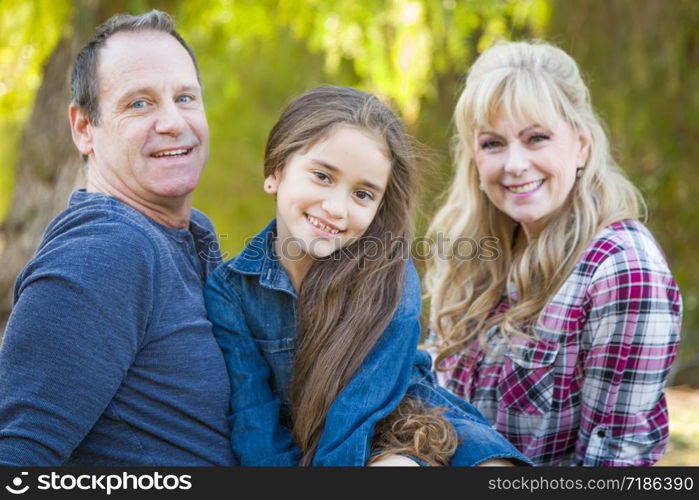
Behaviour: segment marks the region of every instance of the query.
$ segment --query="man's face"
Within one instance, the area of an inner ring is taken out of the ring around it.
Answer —
[[[147,31],[143,32],[119,32],[109,38],[99,53],[97,70],[99,85],[99,125],[88,124],[91,146],[89,169],[95,169],[90,174],[96,185],[125,202],[151,206],[168,206],[189,198],[198,181],[208,156],[209,136],[201,90],[194,65],[188,52],[174,37],[162,32]]]

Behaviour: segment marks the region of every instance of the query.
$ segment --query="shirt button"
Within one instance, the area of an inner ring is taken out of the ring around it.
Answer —
[[[606,431],[603,429],[599,429],[597,432],[597,436],[601,438],[604,438],[606,435]]]

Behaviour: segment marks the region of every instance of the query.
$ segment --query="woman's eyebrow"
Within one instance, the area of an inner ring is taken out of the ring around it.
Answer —
[[[517,137],[520,137],[528,132],[532,129],[541,127],[541,125],[537,124],[533,124],[521,130],[517,135]],[[482,135],[493,135],[499,137],[504,137],[497,132],[485,130],[479,133],[478,136],[479,137]]]

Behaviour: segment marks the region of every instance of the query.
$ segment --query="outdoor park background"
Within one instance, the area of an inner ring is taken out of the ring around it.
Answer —
[[[665,252],[684,299],[683,338],[668,393],[671,418],[671,442],[663,465],[699,465],[699,259],[695,258],[699,242],[699,76],[699,2],[692,0],[197,0],[178,1],[116,0],[0,0],[0,333],[10,310],[13,280],[35,249],[47,222],[64,207],[71,190],[81,184],[80,160],[69,135],[67,114],[70,62],[97,24],[117,12],[141,13],[156,7],[170,13],[198,56],[211,134],[211,155],[193,203],[212,218],[220,235],[222,250],[232,257],[273,215],[272,200],[262,192],[262,156],[266,135],[286,102],[294,95],[321,83],[355,86],[375,93],[394,104],[413,134],[434,152],[434,166],[424,172],[417,234],[421,234],[451,176],[447,146],[452,132],[451,115],[466,70],[477,54],[498,39],[544,38],[560,45],[577,60],[589,84],[596,109],[607,124],[618,161],[643,192],[649,207],[649,225]]]

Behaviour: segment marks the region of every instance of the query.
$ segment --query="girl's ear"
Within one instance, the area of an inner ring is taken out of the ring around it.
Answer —
[[[270,175],[265,178],[264,185],[264,191],[269,194],[276,194],[278,190],[279,177],[276,173]]]

